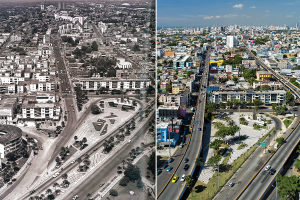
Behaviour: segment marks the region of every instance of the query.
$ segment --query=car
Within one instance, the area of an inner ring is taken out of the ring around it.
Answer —
[[[59,176],[60,173],[58,172],[54,174],[53,177],[53,178],[57,178],[55,177]]]
[[[190,160],[187,158],[186,158],[184,159],[184,163],[186,163]]]
[[[180,180],[180,181],[184,182],[182,181],[185,181],[186,176],[187,175],[183,174]]]
[[[197,129],[199,131],[201,131],[201,129],[199,125]]]
[[[232,187],[236,184],[234,182],[230,182],[229,185],[231,187]]]
[[[292,111],[299,111],[297,110],[299,109],[296,108],[292,109]]]
[[[174,160],[174,158],[170,157],[171,158],[167,161],[170,163],[172,163]]]
[[[274,175],[276,171],[274,168],[272,169],[270,169],[269,173],[270,175]]]
[[[189,168],[189,165],[187,163],[184,167],[184,169],[186,172]]]
[[[73,198],[73,200],[76,200],[78,197],[78,195],[75,195]]]
[[[74,160],[70,162],[72,163],[71,164],[75,163],[75,160]]]
[[[158,169],[157,171],[157,175],[161,174],[162,173],[162,169]]]
[[[167,169],[168,172],[172,170],[174,168],[171,166],[170,165]]]
[[[271,168],[270,164],[269,166],[268,164],[265,168],[266,171],[269,171]]]
[[[199,103],[201,103],[201,100],[199,100]]]
[[[73,111],[74,112],[75,112],[74,108]]]
[[[162,167],[162,169],[164,169],[168,167],[168,164],[164,164]]]
[[[178,179],[178,177],[179,176],[175,175],[172,180],[172,183],[176,183]]]

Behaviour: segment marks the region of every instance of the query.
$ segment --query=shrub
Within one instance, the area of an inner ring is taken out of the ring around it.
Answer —
[[[120,180],[119,185],[121,186],[125,186],[123,187],[127,186],[128,181],[129,183],[129,178],[128,177],[124,177]]]
[[[110,195],[113,196],[118,196],[118,192],[114,189],[111,189],[110,191]]]

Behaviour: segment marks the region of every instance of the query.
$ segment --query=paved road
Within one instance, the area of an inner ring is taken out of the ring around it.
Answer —
[[[205,91],[204,86],[206,87],[208,82],[208,78],[207,78],[209,71],[209,51],[206,57],[206,61],[204,71],[202,76],[200,90],[198,100],[201,100],[201,104],[200,102],[197,103],[197,107],[194,122],[201,122],[201,124],[193,126],[190,143],[186,152],[184,158],[188,158],[189,160],[188,164],[190,165],[189,169],[186,171],[183,169],[186,163],[182,162],[178,166],[177,172],[175,172],[177,166],[172,166],[175,168],[171,171],[180,177],[184,174],[188,175],[191,174],[191,170],[193,169],[195,159],[197,158],[200,152],[201,144],[202,144],[203,128],[205,108],[205,102],[206,102],[204,94],[200,95],[202,91]],[[158,199],[165,200],[173,200],[177,199],[179,194],[183,190],[184,186],[183,182],[179,181],[173,183],[170,181],[165,189],[157,187],[158,195]],[[173,174],[164,173],[161,177],[160,175],[157,182],[164,182],[168,181]],[[198,130],[198,126],[201,127],[201,131]],[[181,159],[180,157],[176,159]]]
[[[122,160],[126,158],[131,150],[137,146],[136,142],[133,142],[128,145],[126,145],[122,148],[115,154],[111,157],[110,162],[108,162],[104,166],[110,165],[106,168],[101,166],[102,171],[96,171],[95,173],[99,173],[99,177],[98,175],[97,178],[93,172],[92,178],[96,179],[92,182],[90,176],[85,178],[89,178],[89,181],[84,180],[84,183],[89,184],[96,181],[97,183],[97,188],[95,184],[94,186],[95,186],[94,190],[98,189],[99,188],[100,180],[102,183],[102,178],[109,174],[110,170],[115,168],[120,164]],[[36,190],[37,193],[41,193],[48,188],[53,185],[53,183],[60,179],[62,174],[69,173],[75,170],[77,170],[78,166],[77,162],[73,164],[70,164],[61,171],[59,176],[48,181],[40,185]],[[100,141],[96,144],[88,151],[86,153],[90,155],[90,156],[95,152],[94,149],[98,149],[103,145],[104,141],[104,140],[108,140],[111,136],[113,136],[120,131],[116,130],[113,134],[107,135],[108,136],[101,141]],[[151,119],[151,117],[149,117],[149,118],[143,127],[139,127],[141,130],[133,137],[132,141],[141,139],[148,127],[148,121],[149,121],[153,120],[154,114]],[[82,192],[83,191],[79,191],[78,187],[82,187],[86,185],[83,184],[79,184],[81,185],[71,189],[72,190],[71,195],[81,194]],[[85,190],[85,198],[88,193],[92,193],[93,188],[89,188],[91,189],[89,191]],[[27,198],[31,196],[32,196],[36,195],[34,194],[31,195],[27,194],[22,198]],[[103,170],[108,170],[108,172],[103,174]],[[66,199],[70,199],[73,197],[69,196],[71,197]],[[105,177],[108,178],[110,177]]]
[[[147,119],[146,125],[142,127],[136,135],[132,138],[132,142],[129,144],[127,144],[113,155],[109,160],[109,161],[105,163],[100,167],[91,175],[87,177],[85,177],[85,180],[81,183],[77,185],[76,186],[67,196],[64,196],[64,199],[72,199],[75,195],[79,196],[78,200],[84,200],[88,199],[86,198],[88,193],[93,194],[94,197],[97,192],[98,192],[100,188],[99,187],[100,183],[107,183],[116,173],[117,166],[122,166],[121,162],[127,158],[128,158],[129,152],[133,149],[140,145],[144,135],[147,131],[148,127],[148,121],[154,120],[154,115],[148,120]]]

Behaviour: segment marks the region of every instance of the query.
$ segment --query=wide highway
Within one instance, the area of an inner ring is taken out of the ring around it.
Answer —
[[[275,153],[271,158],[269,158],[257,172],[242,191],[237,197],[236,199],[262,199],[264,193],[274,180],[278,172],[284,164],[292,151],[296,147],[299,142],[299,136],[300,130],[299,123],[298,121],[294,127],[295,128],[287,138],[283,144]],[[273,75],[275,77],[287,87],[296,97],[300,97],[299,89],[292,84],[286,80],[279,74],[272,69],[265,65],[262,61],[252,54],[248,48],[247,49],[250,55],[254,56],[256,60],[260,65],[263,69],[270,71]],[[269,165],[276,170],[276,175],[269,175],[265,169],[263,168],[267,165]]]
[[[185,156],[176,157],[176,162],[169,164],[173,166],[173,170],[169,171],[172,173],[167,173],[165,168],[162,173],[162,174],[158,176],[158,186],[157,188],[158,194],[157,198],[163,200],[174,200],[178,199],[180,194],[185,186],[185,182],[181,182],[180,179],[183,174],[187,175],[191,175],[191,170],[193,169],[195,164],[195,160],[198,156],[201,148],[202,142],[203,131],[204,121],[205,105],[206,99],[205,88],[208,82],[209,64],[209,57],[210,51],[208,51],[206,56],[205,63],[205,67],[202,76],[200,88],[196,110],[194,119],[191,123],[198,123],[193,125],[192,133],[189,142],[187,139],[186,144],[190,143],[189,144],[186,150]],[[188,158],[189,159],[188,163],[190,166],[188,170],[186,171],[183,169],[186,163],[183,162],[184,158]],[[172,183],[172,179],[175,175],[179,176],[179,180],[175,183]],[[198,131],[198,125],[202,129]],[[201,102],[200,104],[199,99]],[[203,94],[200,93],[203,92]]]

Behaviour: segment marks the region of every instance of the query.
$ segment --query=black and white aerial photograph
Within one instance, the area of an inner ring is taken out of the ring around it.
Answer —
[[[151,200],[156,198],[156,141],[155,113],[156,103],[155,67],[156,55],[156,0],[134,0],[105,1],[97,0],[71,1],[47,0],[0,0],[0,162],[0,199],[8,200]]]

